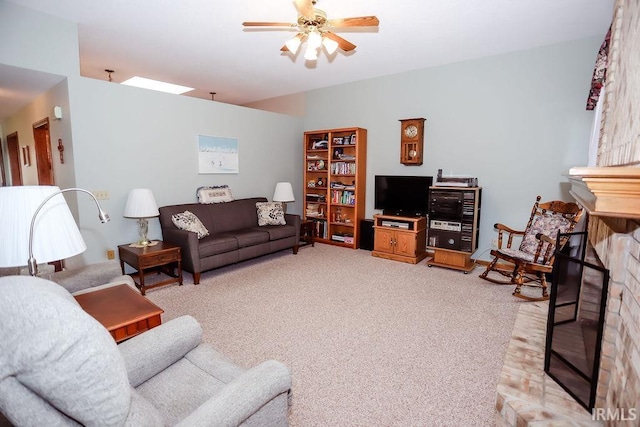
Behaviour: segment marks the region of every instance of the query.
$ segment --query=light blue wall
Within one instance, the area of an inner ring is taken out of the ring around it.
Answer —
[[[111,197],[103,202],[103,207],[111,214],[111,222],[103,225],[98,222],[95,207],[87,203],[80,203],[81,230],[89,248],[85,254],[86,261],[94,261],[104,256],[106,250],[137,239],[136,221],[122,217],[129,190],[136,187],[151,188],[159,206],[197,201],[195,191],[199,186],[228,184],[236,198],[259,196],[271,198],[277,181],[290,181],[293,185],[297,202],[288,205],[289,212],[301,214],[302,138],[302,119],[289,116],[188,97],[162,93],[91,79],[82,78],[74,80],[69,89],[71,105],[75,146],[75,169],[78,185],[90,190],[108,190]],[[198,134],[238,139],[240,174],[198,174],[197,153]],[[149,229],[149,237],[161,239],[158,219],[151,219]]]
[[[378,78],[308,92],[304,128],[308,130],[353,126],[368,128],[366,217],[371,218],[375,212],[373,208],[374,196],[373,178],[375,174],[435,175],[440,167],[445,173],[468,174],[477,177],[483,189],[479,254],[489,248],[494,237],[493,223],[500,222],[522,230],[537,194],[545,200],[558,199],[572,200],[567,191],[566,179],[562,176],[571,166],[586,165],[591,124],[594,113],[584,110],[595,58],[602,38],[589,39]],[[423,166],[405,166],[400,163],[400,119],[426,117],[425,144],[425,160]]]
[[[6,0],[0,0],[0,62],[4,64],[62,75],[70,75],[79,74],[79,42],[76,24],[19,6]]]

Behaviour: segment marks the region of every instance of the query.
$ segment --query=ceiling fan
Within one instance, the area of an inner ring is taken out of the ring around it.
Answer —
[[[318,51],[323,45],[329,55],[333,54],[338,47],[344,51],[351,51],[355,49],[355,45],[331,31],[343,27],[376,27],[380,24],[378,18],[374,16],[368,16],[337,19],[327,19],[327,14],[322,10],[315,8],[316,0],[293,0],[298,13],[298,18],[296,23],[270,22],[242,22],[244,27],[278,27],[297,28],[298,32],[294,37],[287,41],[280,51],[289,51],[295,54],[303,41],[307,40],[307,49],[304,56],[306,60],[316,60]]]

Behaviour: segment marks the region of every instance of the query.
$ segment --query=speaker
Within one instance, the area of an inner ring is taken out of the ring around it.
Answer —
[[[360,221],[360,229],[359,248],[362,249],[372,251],[374,248],[374,227],[373,229],[374,221],[371,219],[364,219]]]

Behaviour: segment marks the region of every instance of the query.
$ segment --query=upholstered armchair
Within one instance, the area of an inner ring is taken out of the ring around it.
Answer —
[[[190,426],[287,425],[288,401],[291,379],[289,370],[277,361],[267,361],[249,370],[245,370],[231,363],[210,346],[201,342],[202,331],[198,323],[190,316],[182,316],[117,345],[104,327],[81,309],[69,291],[50,281],[28,276],[7,276],[0,279],[0,411],[15,426],[74,425]]]
[[[44,268],[40,267],[38,277],[50,280],[59,284],[72,294],[77,295],[121,284],[126,284],[137,290],[135,283],[129,275],[123,275],[118,261],[112,260],[75,268],[71,268],[56,272],[53,271],[53,267],[45,265]],[[22,267],[18,267],[0,268],[0,277],[16,275],[27,275],[28,273],[26,266]]]
[[[128,275],[123,275],[118,261],[113,260],[88,265],[76,268],[71,268],[41,276],[40,277],[50,280],[60,285],[73,295],[78,295],[83,293],[90,292],[121,284],[126,284],[137,290],[134,280]]]

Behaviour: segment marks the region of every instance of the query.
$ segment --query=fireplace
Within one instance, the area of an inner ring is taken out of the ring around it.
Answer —
[[[588,240],[586,232],[559,235],[558,240],[569,239],[569,244],[556,253],[552,279],[547,325],[544,370],[552,378],[589,412],[596,406],[596,396],[598,380],[609,278],[609,271],[603,267]]]

